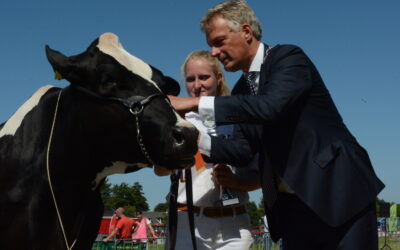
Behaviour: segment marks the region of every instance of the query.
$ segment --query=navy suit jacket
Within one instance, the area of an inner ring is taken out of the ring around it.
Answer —
[[[264,168],[271,167],[275,173],[285,180],[298,197],[305,203],[326,223],[335,227],[341,225],[374,201],[378,193],[383,189],[384,185],[375,174],[366,151],[358,143],[346,127],[324,83],[314,65],[299,47],[292,45],[278,45],[273,48],[261,67],[259,92],[257,96],[251,96],[242,76],[236,84],[230,97],[215,97],[215,118],[217,124],[237,124],[231,139],[212,138],[210,161],[215,162],[223,162],[238,166],[246,166],[256,152],[260,152],[260,173]],[[265,185],[262,185],[265,193]]]

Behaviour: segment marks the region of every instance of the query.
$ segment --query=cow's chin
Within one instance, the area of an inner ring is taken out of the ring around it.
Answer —
[[[176,159],[170,159],[165,161],[161,164],[158,164],[161,166],[170,170],[179,169],[184,169],[192,167],[195,163],[195,160],[193,156],[191,156],[189,157],[182,158]]]

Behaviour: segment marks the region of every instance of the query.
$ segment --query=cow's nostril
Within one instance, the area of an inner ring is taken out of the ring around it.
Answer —
[[[180,145],[184,144],[184,140],[185,140],[184,132],[182,128],[177,128],[173,130],[173,137],[175,140],[176,145],[180,146]]]
[[[197,142],[199,133],[197,129],[194,127],[186,127],[182,126],[184,127],[177,127],[173,130],[172,135],[174,142],[174,146],[175,150],[181,154],[181,156],[185,157],[194,155],[197,151]]]

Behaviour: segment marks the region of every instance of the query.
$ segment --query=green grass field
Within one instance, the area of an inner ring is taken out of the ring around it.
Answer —
[[[383,248],[385,245],[385,239],[386,238],[383,237],[379,238],[379,249],[389,249],[391,248],[393,250],[400,250],[400,239],[398,236],[397,238],[393,237],[387,237],[386,240],[386,246],[391,247],[389,248]]]
[[[134,244],[130,245],[130,244],[124,246],[120,245],[115,247],[113,243],[108,243],[106,247],[102,242],[101,243],[95,244],[93,245],[92,250],[141,250],[138,244]],[[400,250],[400,238],[399,236],[395,237],[391,236],[386,238],[386,243],[384,237],[379,238],[379,249],[385,249]],[[163,250],[164,248],[164,244],[148,243],[147,250]],[[265,248],[264,243],[260,242],[257,242],[253,245],[252,250],[264,250]],[[274,243],[272,243],[270,250],[279,250],[279,245]]]

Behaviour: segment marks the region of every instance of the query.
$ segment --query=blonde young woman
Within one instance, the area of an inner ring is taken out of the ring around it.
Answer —
[[[249,199],[247,191],[251,191],[260,187],[257,169],[256,165],[245,168],[236,168],[222,164],[207,164],[202,167],[192,167],[193,185],[193,201],[195,209],[195,232],[198,249],[250,249],[253,241],[250,231],[250,219],[244,207]],[[225,80],[221,65],[217,59],[211,56],[210,52],[204,51],[197,51],[189,54],[182,67],[182,71],[186,85],[188,95],[192,97],[207,96],[225,96],[230,94],[229,88]],[[178,191],[178,223],[176,249],[187,249],[191,244],[191,240],[186,203],[185,183],[180,183]],[[190,112],[185,115],[185,119],[194,124],[201,133],[210,133],[210,127],[196,112]],[[233,127],[229,126],[216,127],[217,136],[229,136]],[[234,204],[222,206],[222,196],[225,190],[229,190],[233,196],[228,203]],[[155,171],[157,175],[164,175],[170,173],[164,169],[157,167]]]

